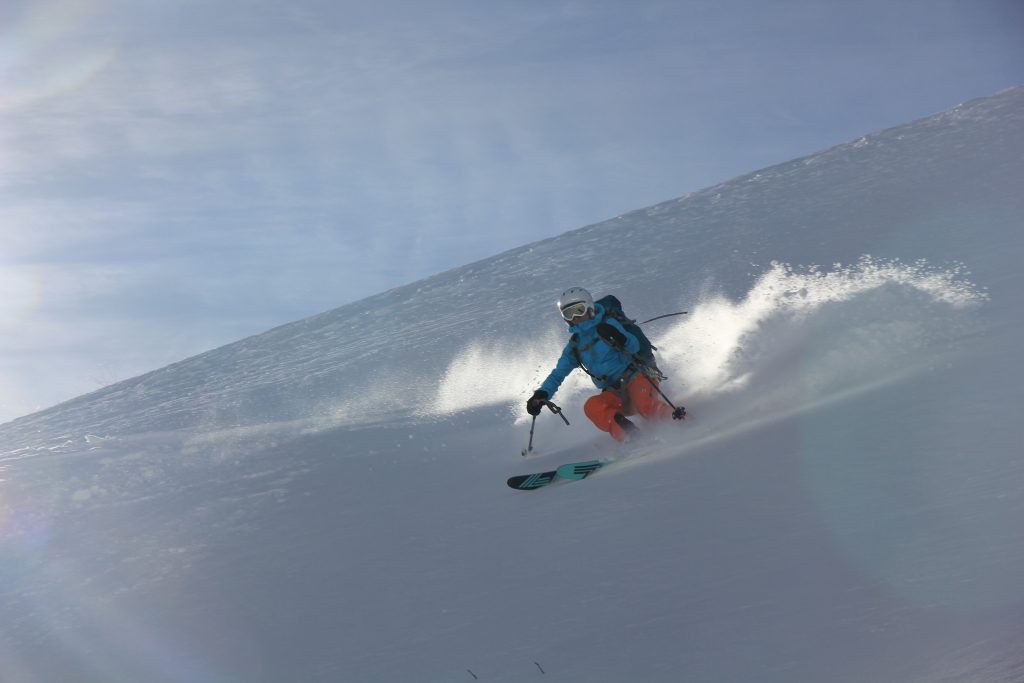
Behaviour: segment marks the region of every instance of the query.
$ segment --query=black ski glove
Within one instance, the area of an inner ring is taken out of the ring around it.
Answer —
[[[617,350],[623,351],[626,347],[627,339],[623,333],[613,326],[603,322],[597,325],[596,331],[600,338]]]
[[[529,414],[535,417],[539,415],[543,406],[549,397],[548,393],[538,389],[527,402],[526,409]]]

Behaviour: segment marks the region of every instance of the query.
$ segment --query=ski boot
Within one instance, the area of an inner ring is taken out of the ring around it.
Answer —
[[[626,435],[627,441],[632,439],[638,431],[637,426],[630,420],[620,413],[616,413],[614,416],[614,421],[622,428]]]

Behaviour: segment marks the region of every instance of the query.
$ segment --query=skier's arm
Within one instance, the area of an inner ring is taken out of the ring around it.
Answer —
[[[629,332],[617,321],[612,318],[601,323],[597,328],[598,335],[606,342],[614,348],[624,351],[630,355],[636,354],[640,348],[639,340],[633,334]]]
[[[538,390],[546,392],[549,398],[553,397],[556,392],[566,377],[575,369],[580,366],[572,350],[571,344],[567,344],[560,358],[555,367]]]

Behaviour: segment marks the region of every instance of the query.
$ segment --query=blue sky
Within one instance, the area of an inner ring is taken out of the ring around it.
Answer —
[[[1024,83],[1024,5],[1017,0],[865,0],[855,3],[816,0],[671,2],[384,0],[379,2],[226,0],[13,0],[0,5],[0,422],[226,343],[457,266],[648,205]]]

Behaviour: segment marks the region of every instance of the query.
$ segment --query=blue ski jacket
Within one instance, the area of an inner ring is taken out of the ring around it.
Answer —
[[[605,308],[600,304],[595,304],[595,318],[570,327],[569,330],[575,339],[575,345],[583,364],[591,374],[595,385],[603,390],[612,386],[627,373],[632,360],[600,338],[597,332],[598,324],[605,323],[611,325],[623,334],[627,340],[626,349],[630,354],[638,353],[640,342],[615,319],[605,319]],[[554,369],[543,383],[539,390],[546,392],[549,398],[553,397],[565,378],[580,365],[573,350],[574,345],[572,337],[565,347]]]

